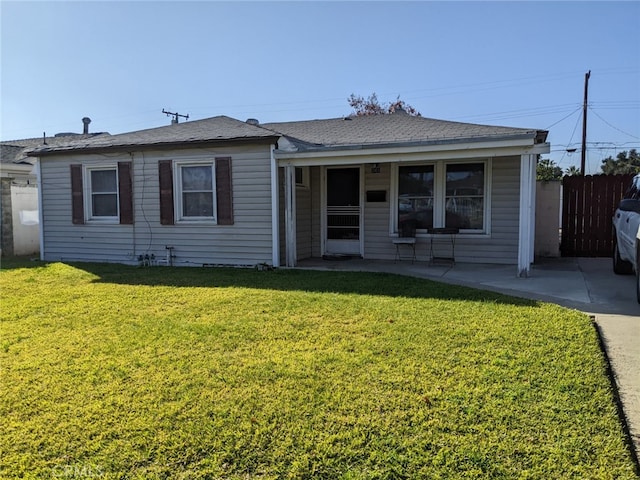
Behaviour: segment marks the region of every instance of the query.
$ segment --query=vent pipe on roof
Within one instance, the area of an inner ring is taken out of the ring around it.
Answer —
[[[246,121],[247,124],[256,126],[259,125],[259,120],[254,118],[248,118]]]
[[[83,119],[82,117],[83,127],[83,134],[85,134],[85,135],[89,133],[89,124],[91,123],[91,119],[88,117],[84,117]]]

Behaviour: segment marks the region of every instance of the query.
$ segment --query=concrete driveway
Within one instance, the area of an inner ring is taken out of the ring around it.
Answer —
[[[640,305],[636,300],[634,276],[620,276],[613,273],[611,260],[606,258],[557,258],[538,261],[533,267],[529,278],[517,278],[515,266],[505,266],[470,264],[442,265],[431,266],[420,263],[400,262],[396,263],[359,260],[340,261],[306,260],[300,263],[299,267],[338,270],[367,271],[381,271],[408,275],[489,290],[515,296],[554,303],[593,315],[600,332],[613,372],[630,435],[635,448],[636,458],[640,455]]]

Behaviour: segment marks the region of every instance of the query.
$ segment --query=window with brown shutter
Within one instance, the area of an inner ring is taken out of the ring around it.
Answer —
[[[71,178],[72,204],[72,223],[77,225],[89,222],[102,222],[126,224],[133,224],[132,172],[131,167],[131,162],[120,162],[115,166],[104,166],[100,165],[84,166],[80,164],[70,164]]]
[[[216,157],[214,161],[202,161],[194,160],[174,162],[170,160],[159,161],[160,202],[161,224],[170,226],[176,222],[227,225],[232,225],[234,221],[233,215],[231,157]]]

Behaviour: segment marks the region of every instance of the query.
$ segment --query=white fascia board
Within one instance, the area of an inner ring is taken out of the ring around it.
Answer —
[[[363,157],[367,158],[365,163],[375,162],[380,163],[390,162],[461,159],[482,157],[519,156],[523,154],[540,154],[549,153],[551,147],[548,143],[532,145],[530,138],[516,141],[501,141],[481,143],[473,143],[421,146],[383,148],[305,152],[288,152],[275,150],[274,154],[280,166],[292,165],[299,166],[314,166],[327,165],[327,163],[345,165],[363,163]]]

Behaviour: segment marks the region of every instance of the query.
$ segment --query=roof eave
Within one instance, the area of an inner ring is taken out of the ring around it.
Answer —
[[[532,140],[532,145],[546,142],[548,131],[530,131],[521,134],[474,137],[447,138],[441,139],[408,141],[386,142],[363,144],[331,145],[323,145],[311,144],[297,140],[293,142],[300,147],[298,153],[349,151],[380,149],[386,149],[404,147],[429,147],[443,145],[454,145],[493,142],[498,142]]]
[[[138,144],[134,143],[130,144],[104,145],[91,145],[64,147],[41,148],[25,152],[29,157],[42,157],[66,154],[97,153],[114,152],[126,152],[146,150],[168,150],[182,148],[191,148],[215,146],[264,145],[271,145],[276,144],[280,136],[272,136],[248,137],[242,137],[230,139],[215,139],[186,141],[162,142]]]

